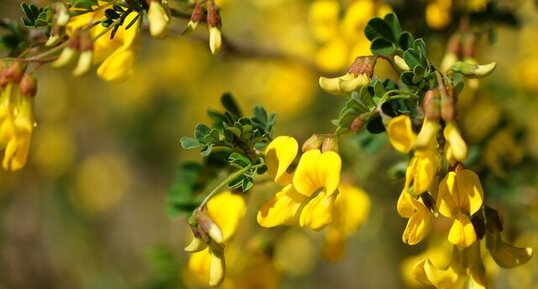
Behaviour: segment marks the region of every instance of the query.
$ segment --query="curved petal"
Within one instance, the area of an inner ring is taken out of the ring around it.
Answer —
[[[369,197],[362,189],[348,184],[340,184],[338,191],[339,191],[334,204],[334,209],[331,226],[340,236],[340,238],[346,238],[360,228],[365,221],[369,213],[371,204]]]
[[[221,193],[210,199],[207,205],[208,215],[218,226],[222,232],[223,240],[224,241],[228,240],[235,232],[240,222],[246,211],[246,207],[244,199],[239,195],[227,191]]]
[[[460,195],[459,197],[462,203],[460,206],[465,206],[465,208],[469,213],[471,215],[475,213],[482,207],[483,201],[483,190],[478,176],[473,171],[466,169],[456,172],[456,186]]]
[[[415,213],[410,218],[407,225],[402,237],[403,242],[412,245],[418,244],[420,242],[425,238],[426,238],[430,231],[432,223],[432,214],[426,207],[423,203],[413,198],[411,200],[415,209]]]
[[[289,225],[297,222],[301,209],[306,203],[308,199],[303,195],[298,193],[294,188],[292,184],[290,184],[281,191],[276,194],[273,198],[264,204],[257,214],[257,222],[263,227],[272,227],[280,225]]]
[[[341,166],[341,159],[339,155],[333,151],[328,151],[321,154],[317,164],[317,169],[318,179],[322,187],[324,187],[327,195],[332,195],[336,190],[340,182]]]
[[[413,184],[414,190],[416,194],[420,194],[426,192],[430,186],[435,176],[437,168],[436,163],[436,158],[435,153],[428,152],[423,154],[422,156],[415,156],[417,164],[416,165],[416,170],[414,176]],[[418,155],[418,153],[415,154]]]
[[[390,143],[398,151],[404,153],[408,153],[412,148],[416,139],[416,134],[413,132],[412,127],[411,118],[407,115],[400,115],[391,119],[387,126],[387,131]]]
[[[97,73],[99,77],[106,81],[116,82],[120,82],[125,80],[132,74],[133,70],[134,58],[135,54],[132,49],[125,49],[119,48],[106,58],[104,62],[98,67]]]
[[[456,125],[453,121],[449,121],[446,126],[443,133],[446,140],[450,148],[451,155],[458,161],[462,162],[467,159],[468,150],[467,146],[465,142],[461,136]]]
[[[302,155],[300,159],[299,163],[293,177],[293,182],[294,186],[298,192],[308,197],[309,197],[317,190],[322,186],[319,180],[317,170],[318,164],[321,154],[320,150],[309,150]]]
[[[267,147],[265,153],[265,160],[268,172],[278,184],[285,185],[292,181],[292,175],[286,172],[288,168],[294,160],[298,151],[298,143],[294,138],[287,136],[279,136],[272,141]]]
[[[336,194],[328,195],[323,190],[305,206],[302,211],[300,217],[300,226],[305,227],[305,226],[318,231],[322,229],[327,225],[331,223],[334,205]]]
[[[463,214],[459,214],[454,218],[454,222],[449,232],[448,239],[449,241],[457,246],[461,249],[466,248],[473,244],[477,239],[475,231],[470,219],[467,215]]]
[[[440,181],[437,199],[437,203],[436,205],[439,211],[443,216],[451,218],[458,206],[457,198],[456,200],[453,196],[453,192],[455,189],[455,172],[451,171]]]

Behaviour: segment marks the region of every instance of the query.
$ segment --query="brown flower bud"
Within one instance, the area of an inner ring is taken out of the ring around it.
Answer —
[[[328,137],[324,140],[321,148],[321,152],[324,152],[333,151],[338,153],[339,150],[338,139],[336,136],[331,136],[333,137]]]
[[[20,89],[22,95],[28,97],[35,97],[37,90],[37,79],[33,76],[29,74],[24,74],[22,77],[19,85]]]
[[[353,132],[356,133],[360,131],[364,126],[365,125],[365,121],[361,115],[360,115],[356,117],[351,124],[349,129]]]
[[[370,79],[373,75],[373,74],[377,59],[377,56],[360,56],[355,59],[355,60],[350,66],[348,69],[348,73],[352,74],[356,77],[361,74],[366,74]]]
[[[305,141],[302,147],[302,151],[305,152],[309,150],[320,149],[326,137],[322,135],[317,134],[313,134],[310,138]]]
[[[220,28],[222,23],[221,24],[221,19],[219,10],[217,6],[215,5],[214,1],[210,1],[207,8],[207,22],[209,27],[215,27]]]
[[[457,33],[457,34],[452,35],[448,41],[446,49],[446,53],[448,53],[456,55],[460,55],[462,47],[462,39],[461,34]]]
[[[195,5],[193,11],[191,15],[190,21],[197,23],[199,23],[203,21],[205,17],[205,9],[203,8],[202,1],[198,1]]]
[[[5,83],[10,82],[19,83],[23,75],[26,68],[26,65],[25,65],[18,61],[14,61],[2,71],[0,77],[2,80],[2,86],[6,85],[5,84]]]
[[[93,41],[89,31],[82,31],[79,35],[79,40],[78,49],[81,51],[86,51],[93,50]]]
[[[476,37],[471,33],[467,33],[464,38],[463,41],[463,48],[462,50],[463,58],[474,58],[475,54],[476,44]]]
[[[440,117],[440,94],[438,89],[434,89],[427,91],[424,97],[423,102],[423,108],[425,113],[425,117],[430,120],[438,120]]]

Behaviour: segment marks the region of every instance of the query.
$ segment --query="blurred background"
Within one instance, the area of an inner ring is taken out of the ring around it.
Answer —
[[[184,215],[172,218],[166,215],[167,192],[177,179],[176,170],[181,161],[199,160],[198,152],[184,152],[179,143],[180,136],[192,135],[195,124],[210,121],[205,112],[208,107],[219,108],[219,99],[223,92],[232,92],[246,113],[257,103],[278,114],[277,134],[294,135],[302,142],[313,133],[333,132],[330,120],[336,116],[345,99],[326,94],[318,88],[318,76],[342,75],[355,56],[368,53],[369,44],[362,36],[362,29],[369,18],[394,10],[399,11],[403,28],[426,38],[432,57],[440,63],[451,28],[450,16],[444,28],[424,22],[427,1],[333,1],[319,17],[312,1],[294,0],[221,0],[224,35],[239,48],[217,57],[210,54],[204,29],[189,37],[179,36],[186,22],[174,19],[172,32],[166,40],[142,39],[133,76],[122,84],[105,83],[92,74],[82,78],[73,78],[68,69],[55,70],[49,67],[40,68],[36,110],[37,126],[26,168],[16,173],[0,172],[0,288],[204,288],[205,280],[198,282],[187,269],[188,256],[182,249],[190,238]],[[506,238],[517,245],[538,248],[538,121],[534,120],[538,112],[538,11],[534,1],[507,1],[520,21],[517,27],[495,26],[496,43],[480,40],[477,51],[477,62],[498,61],[497,71],[473,90],[467,88],[460,98],[460,122],[472,148],[473,166],[482,176],[487,203],[499,210],[505,223]],[[347,139],[342,145],[347,178],[368,192],[372,203],[369,217],[362,229],[349,240],[347,255],[338,262],[329,262],[319,257],[323,234],[297,229],[279,231],[270,266],[261,258],[245,269],[257,281],[242,279],[243,288],[411,288],[418,286],[408,278],[413,256],[442,246],[444,240],[436,240],[412,247],[403,245],[400,237],[407,221],[398,216],[395,206],[403,181],[390,173],[392,166],[407,159],[393,151],[384,136],[358,135]],[[538,288],[538,262],[535,257],[530,263],[513,270],[503,270],[486,261],[492,288]],[[256,226],[255,215],[260,205],[275,192],[275,187],[265,185],[254,190],[238,237],[244,245],[251,244],[253,232],[266,231]],[[21,14],[18,0],[0,0],[0,17],[19,18]],[[338,32],[316,28],[316,19],[326,16]],[[383,62],[375,73],[391,77]]]

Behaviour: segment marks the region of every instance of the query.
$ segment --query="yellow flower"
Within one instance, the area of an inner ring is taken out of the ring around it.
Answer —
[[[362,189],[348,184],[341,184],[338,189],[339,192],[334,205],[334,210],[331,223],[327,228],[323,250],[324,257],[328,260],[336,261],[344,255],[346,247],[346,239],[363,225],[369,213],[371,204],[369,197]]]
[[[202,213],[194,213],[197,220],[198,228],[195,232],[201,235],[195,237],[185,250],[194,253],[189,262],[189,268],[191,272],[199,276],[205,276],[209,275],[209,285],[216,286],[220,284],[224,279],[225,268],[224,251],[224,243],[232,237],[245,213],[246,209],[245,203],[242,197],[236,194],[229,192],[223,192],[210,199],[207,205],[207,211]]]
[[[4,156],[2,164],[3,168],[8,171],[16,171],[21,169],[26,163],[30,147],[31,140],[35,124],[33,108],[35,92],[35,78],[26,74],[20,79],[9,81],[1,92],[0,97],[0,147],[5,148]]]
[[[424,204],[422,200],[418,200],[412,196],[404,189],[401,194],[398,200],[397,207],[399,213],[402,217],[409,218],[406,228],[402,236],[403,242],[412,245],[418,244],[420,242],[429,234],[432,225],[433,215],[430,211]]]
[[[299,216],[299,224],[319,231],[331,222],[336,192],[340,180],[341,160],[338,154],[332,151],[322,153],[318,150],[310,150],[302,155],[292,179],[292,184],[289,184],[262,206],[257,216],[258,222],[261,226],[268,227],[295,223]],[[295,157],[298,148],[294,139],[287,137],[278,137],[268,147],[266,159],[271,172],[275,175],[275,180],[283,184],[282,177],[289,178],[284,172]],[[285,143],[292,144],[289,146]]]
[[[102,62],[97,71],[98,76],[107,81],[113,81],[118,82],[126,80],[132,73],[133,68],[136,44],[138,23],[143,18],[141,17],[126,30],[126,26],[134,21],[138,13],[132,12],[125,18],[124,23],[117,31],[113,39],[110,39],[110,30],[93,42],[93,63]],[[67,35],[71,36],[75,34],[77,30],[84,29],[96,21],[104,17],[104,11],[112,5],[105,5],[91,13],[86,13],[78,16],[72,17],[66,27],[66,31]],[[99,24],[92,27],[89,31],[93,38],[102,33],[106,28]]]
[[[450,242],[458,246],[460,249],[468,247],[474,243],[477,239],[475,231],[470,219],[470,216],[475,213],[481,208],[483,201],[483,191],[478,177],[473,171],[465,169],[456,169],[458,170],[449,172],[441,182],[439,188],[437,202],[437,207],[440,213],[444,216],[453,219],[454,222],[450,230],[448,238]]]
[[[485,274],[485,269],[481,259],[480,250],[480,245],[477,243],[472,246],[463,250],[454,248],[451,262],[446,270],[436,268],[428,258],[421,261],[415,266],[414,273],[416,279],[420,282],[426,285],[432,285],[439,289],[485,289],[487,285]]]

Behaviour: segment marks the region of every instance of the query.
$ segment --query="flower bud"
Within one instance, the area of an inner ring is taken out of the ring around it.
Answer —
[[[37,90],[37,81],[35,77],[29,74],[24,74],[21,79],[19,86],[21,94],[26,97],[35,97]]]
[[[5,69],[2,72],[1,78],[3,78],[5,82],[10,82],[19,83],[26,69],[25,65],[18,61],[14,61]]]
[[[407,64],[403,58],[398,55],[395,55],[394,57],[394,61],[397,67],[404,71],[409,71],[410,69],[410,68]]]
[[[55,2],[56,13],[55,17],[56,19],[56,24],[61,27],[66,26],[70,19],[70,16],[66,7],[63,3],[61,3],[57,2],[56,4]]]
[[[334,136],[330,137],[328,137],[324,140],[321,148],[321,152],[324,152],[333,151],[337,153],[338,153],[339,147],[338,142],[338,138]]]
[[[224,237],[222,232],[218,225],[205,213],[201,211],[199,211],[195,213],[195,219],[203,233],[207,234],[213,241],[221,245],[224,241]]]
[[[86,31],[80,33],[80,37],[79,48],[81,52],[76,67],[73,71],[73,76],[81,76],[87,73],[91,68],[93,60],[93,43],[91,35]]]
[[[371,79],[365,74],[361,74],[355,77],[352,73],[347,73],[344,75],[339,77],[333,78],[319,77],[319,84],[322,89],[328,93],[336,95],[340,95],[353,92],[354,91],[361,87],[368,85]]]
[[[365,75],[369,78],[370,78],[374,75],[373,74],[377,59],[377,56],[361,56],[356,58],[354,62],[349,66],[348,71],[349,74],[353,74],[356,77],[361,75]]]
[[[366,123],[362,116],[360,115],[353,120],[349,128],[351,132],[356,133],[360,131],[364,126]]]
[[[440,93],[438,89],[433,89],[428,91],[427,91],[424,97],[423,102],[423,108],[425,112],[425,118],[429,119],[430,120],[438,120],[440,117],[441,112],[440,111]]]
[[[304,152],[311,150],[320,149],[326,137],[322,135],[317,134],[313,134],[312,136],[303,143],[302,150]]]
[[[151,36],[158,38],[164,38],[168,33],[168,28],[170,19],[165,9],[159,0],[152,0],[149,5],[148,16],[150,32]]]
[[[482,78],[489,75],[494,71],[496,67],[496,63],[494,62],[488,64],[482,65],[469,63],[458,61],[450,68],[452,71],[461,73],[468,78]]]
[[[74,33],[69,39],[67,45],[67,47],[63,49],[59,56],[51,65],[52,67],[57,68],[62,67],[70,63],[75,57],[78,49],[79,49],[80,45],[80,38],[79,33]]]
[[[187,34],[195,30],[196,30],[200,23],[204,20],[205,16],[205,9],[203,8],[202,1],[198,1],[195,5],[189,21],[186,28],[183,33],[183,34]]]
[[[221,20],[220,13],[218,7],[211,0],[207,9],[207,20],[209,32],[209,44],[212,54],[216,54],[220,51],[222,43],[222,37],[220,29],[221,27]]]

